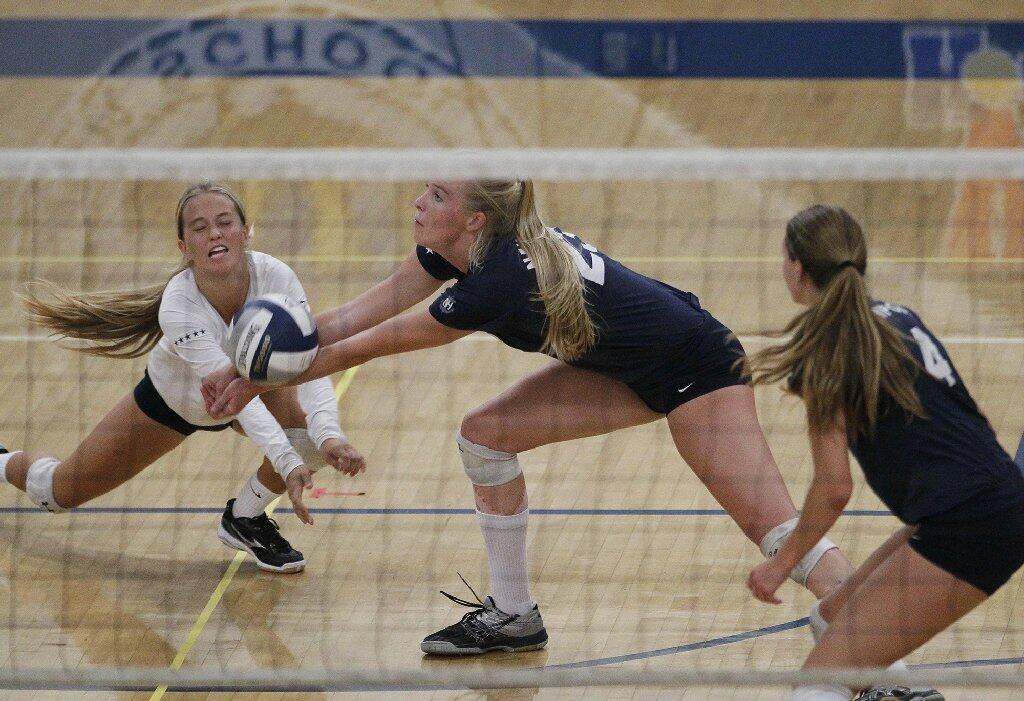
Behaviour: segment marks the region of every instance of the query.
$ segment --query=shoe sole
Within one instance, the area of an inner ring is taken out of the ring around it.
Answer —
[[[263,563],[247,545],[230,534],[221,523],[218,527],[218,537],[223,544],[235,550],[243,551],[251,555],[257,566],[261,570],[278,573],[296,573],[303,570],[306,563],[305,559],[279,566],[270,565]]]
[[[421,650],[427,654],[443,656],[459,656],[478,655],[496,651],[507,652],[524,652],[540,650],[546,646],[548,640],[546,638],[540,642],[519,646],[497,646],[485,648],[459,648],[451,643],[440,641],[422,641]]]

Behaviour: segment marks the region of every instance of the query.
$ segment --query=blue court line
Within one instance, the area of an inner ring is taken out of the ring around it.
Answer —
[[[595,667],[710,648],[744,641],[802,627],[808,624],[808,618],[799,619],[758,629],[683,645],[624,655],[545,666],[537,669],[561,669]],[[908,665],[911,670],[922,670],[946,668],[967,668],[1024,664],[1024,657],[1013,657],[926,663]],[[262,690],[243,686],[223,686],[206,688],[191,688],[167,687],[169,692],[211,693],[216,692],[254,693]],[[325,692],[336,690],[312,685],[300,685],[286,689],[274,689],[280,693]],[[134,686],[126,685],[115,690],[120,691],[149,691],[151,686]],[[342,691],[367,691],[371,689],[346,688]],[[87,691],[83,689],[64,689],[68,691]]]
[[[809,619],[806,617],[796,620],[717,638],[682,645],[623,655],[545,666],[544,669],[561,669],[595,667],[686,652],[720,646],[735,643],[805,626],[809,624]]]
[[[538,516],[726,516],[724,509],[594,509],[538,508],[530,510],[531,515]],[[311,514],[336,515],[472,515],[476,513],[474,509],[460,508],[336,508],[310,508]],[[97,515],[110,514],[222,514],[224,507],[87,507],[72,508],[71,513]],[[844,516],[890,516],[891,512],[883,510],[854,509],[842,512]],[[0,514],[46,513],[37,507],[17,506],[13,507],[0,507]],[[275,513],[293,513],[291,508],[278,508]]]
[[[943,662],[925,663],[908,666],[912,669],[933,669],[944,668],[975,667],[1007,665],[1024,664],[1024,657],[1014,657],[1012,658],[1004,658],[984,659]]]

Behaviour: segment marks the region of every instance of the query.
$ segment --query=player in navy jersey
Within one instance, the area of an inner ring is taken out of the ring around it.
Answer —
[[[678,451],[741,528],[768,555],[774,553],[796,524],[796,511],[765,440],[755,412],[753,392],[736,366],[744,351],[729,330],[699,305],[697,297],[631,271],[571,234],[543,225],[536,212],[531,181],[431,182],[415,203],[415,250],[390,278],[342,307],[317,318],[322,348],[302,382],[386,355],[441,345],[480,329],[517,349],[547,353],[556,359],[466,416],[456,439],[465,470],[472,483],[490,566],[491,593],[458,623],[424,639],[421,649],[433,654],[473,654],[495,649],[526,650],[542,648],[548,639],[538,608],[529,593],[526,559],[527,493],[517,454],[545,444],[601,434],[666,418]],[[834,545],[823,539],[806,554],[793,577],[819,596],[837,586],[853,569]],[[261,391],[226,368],[203,383],[212,416],[232,413]],[[427,310],[401,313],[433,293],[447,280],[455,280]]]
[[[858,223],[842,208],[817,205],[797,214],[787,225],[784,246],[784,276],[793,300],[808,307],[786,327],[787,341],[759,352],[747,360],[755,383],[783,380],[806,403],[815,474],[796,529],[774,558],[754,568],[747,583],[758,600],[778,604],[775,593],[793,565],[829,530],[850,498],[852,486],[847,448],[856,456],[872,489],[905,525],[876,550],[847,582],[818,604],[810,619],[818,640],[804,667],[883,667],[909,653],[984,601],[1024,565],[1024,479],[971,397],[943,347],[914,312],[905,307],[869,299],[863,276],[867,262],[865,241]],[[796,688],[793,698],[802,701],[847,701],[853,692],[837,685]],[[938,692],[910,692],[898,688],[885,697],[866,693],[862,698],[940,699]]]

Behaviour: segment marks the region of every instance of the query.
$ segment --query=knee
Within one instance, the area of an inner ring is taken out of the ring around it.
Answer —
[[[503,427],[504,423],[503,418],[494,414],[486,406],[475,408],[465,415],[460,428],[461,436],[474,443],[500,452],[517,453],[529,448],[518,445],[513,434]]]
[[[476,487],[498,487],[514,481],[523,474],[515,451],[505,451],[479,443],[460,432],[456,437],[456,441],[461,459],[467,476]]]

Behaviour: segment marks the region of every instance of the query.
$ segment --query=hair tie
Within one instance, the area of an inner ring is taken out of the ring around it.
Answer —
[[[836,268],[837,272],[847,267],[853,267],[857,268],[857,264],[853,261],[847,260],[840,263]],[[858,270],[859,273],[859,267]]]

